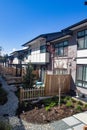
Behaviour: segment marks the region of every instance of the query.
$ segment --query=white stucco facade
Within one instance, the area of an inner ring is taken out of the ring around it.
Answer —
[[[13,64],[18,64],[19,62],[18,58],[16,56],[13,60]]]

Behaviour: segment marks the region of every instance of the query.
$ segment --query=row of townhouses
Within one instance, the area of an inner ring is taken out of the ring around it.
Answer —
[[[87,19],[86,19],[64,29],[59,32],[44,34],[38,36],[24,44],[22,46],[26,47],[26,49],[13,52],[10,57],[10,61],[9,62],[13,64],[26,64],[30,62],[33,66],[36,71],[38,68],[40,75],[40,80],[43,81],[44,79],[45,72],[49,74],[71,74],[73,80],[77,87],[82,93],[86,93],[87,95]]]

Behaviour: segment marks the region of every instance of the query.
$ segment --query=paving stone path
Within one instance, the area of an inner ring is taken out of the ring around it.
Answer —
[[[87,112],[81,113],[81,114],[77,114],[73,116],[66,118],[63,119],[59,121],[55,121],[51,123],[47,124],[39,124],[41,125],[36,124],[28,123],[18,118],[15,114],[18,107],[18,99],[15,94],[14,92],[16,91],[16,87],[15,86],[11,86],[7,85],[6,81],[0,77],[0,81],[1,81],[3,86],[2,87],[7,91],[8,95],[8,100],[6,104],[2,105],[0,105],[0,120],[3,120],[7,122],[12,126],[12,130],[83,130],[83,127],[86,123],[87,125],[86,121],[87,123]],[[81,115],[82,115],[83,118],[81,118]]]

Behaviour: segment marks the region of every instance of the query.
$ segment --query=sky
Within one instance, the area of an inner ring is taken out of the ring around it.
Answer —
[[[32,39],[41,34],[56,32],[60,31],[65,28],[78,22],[82,20],[87,18],[87,6],[84,5],[84,1],[86,0],[0,0],[0,45],[2,48],[2,53],[8,54],[15,50],[18,50],[23,48],[22,45],[28,41]]]

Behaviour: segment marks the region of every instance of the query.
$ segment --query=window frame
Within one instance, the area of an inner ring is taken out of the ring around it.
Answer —
[[[40,48],[40,53],[46,53],[47,52],[47,48],[46,45],[41,45]]]
[[[31,55],[32,49],[29,49],[28,51],[28,55]]]
[[[63,57],[68,56],[68,47],[69,43],[68,40],[65,40],[65,41],[57,43],[55,43],[55,52],[56,50],[55,54],[60,57],[63,56]],[[67,54],[65,54],[64,50],[67,46]],[[58,51],[62,48],[63,49],[63,53],[61,53]],[[66,43],[68,44],[65,44]]]
[[[76,85],[79,87],[87,89],[87,87],[84,86],[84,84],[87,84],[87,81],[84,80],[84,76],[85,72],[84,74],[85,71],[84,70],[86,69],[87,65],[79,64],[77,64],[76,69]],[[80,65],[82,68],[82,80],[77,79],[77,70]],[[80,84],[79,86],[77,82],[81,83],[82,85],[80,87]]]
[[[87,49],[87,47],[84,46],[87,44],[85,44],[87,36],[87,29],[82,30],[77,32],[77,50]],[[79,45],[79,40],[82,39],[83,37],[83,48],[80,48]],[[78,34],[81,33],[82,31],[83,33],[80,37]]]

